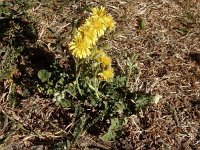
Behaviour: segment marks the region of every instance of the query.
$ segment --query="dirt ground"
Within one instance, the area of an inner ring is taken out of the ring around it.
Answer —
[[[200,150],[200,0],[112,0],[108,1],[104,0],[100,1],[88,0],[67,1],[65,2],[54,0],[47,2],[41,2],[34,0],[34,6],[26,12],[31,15],[36,24],[38,30],[39,36],[36,44],[46,48],[45,50],[54,54],[57,59],[63,58],[62,54],[68,50],[63,47],[60,48],[61,51],[54,49],[53,45],[57,44],[56,38],[60,35],[60,40],[66,44],[70,42],[71,24],[72,18],[84,19],[86,15],[84,10],[89,6],[105,6],[108,12],[112,14],[117,24],[114,32],[106,41],[112,46],[109,51],[113,59],[119,58],[124,51],[134,52],[138,54],[137,64],[139,68],[139,74],[136,80],[131,87],[133,91],[141,91],[162,97],[157,105],[151,105],[145,110],[135,115],[129,117],[129,123],[124,129],[123,135],[113,142],[103,142],[99,140],[93,135],[84,135],[79,141],[77,145],[74,149],[117,149],[154,150],[158,149],[165,150]],[[54,110],[54,104],[49,100],[35,95],[27,100],[23,100],[21,104],[25,110],[16,110],[12,113],[7,106],[2,101],[6,93],[1,93],[1,109],[11,113],[15,120],[19,120],[26,114],[30,114],[33,122],[26,122],[27,118],[20,120],[21,124],[25,124],[30,128],[38,129],[45,127],[43,134],[47,137],[54,139],[55,135],[51,134],[52,128],[47,125],[48,119],[52,117],[58,121],[59,116],[54,115],[61,110]],[[2,149],[48,149],[44,142],[32,142],[32,135],[27,136],[23,133],[13,134],[12,138],[8,140]],[[43,117],[39,114],[35,114],[35,109],[29,109],[34,106],[38,112],[42,112]],[[140,23],[144,23],[144,27],[141,27]],[[38,120],[39,117],[47,119]],[[65,122],[65,119],[60,122]],[[63,125],[64,129],[67,126]]]

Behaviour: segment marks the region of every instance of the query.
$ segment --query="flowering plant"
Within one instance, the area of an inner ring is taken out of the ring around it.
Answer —
[[[59,64],[54,64],[52,68],[53,72],[42,70],[38,73],[39,78],[46,83],[43,87],[39,86],[39,91],[53,96],[53,98],[57,105],[68,108],[73,115],[72,122],[73,126],[70,128],[73,136],[74,143],[77,139],[84,131],[94,127],[98,128],[97,124],[110,124],[108,131],[99,137],[103,140],[111,140],[115,138],[117,131],[121,130],[122,126],[127,123],[127,116],[132,114],[134,111],[139,110],[149,102],[151,102],[151,98],[146,101],[144,96],[142,102],[135,100],[130,100],[141,96],[132,94],[129,90],[129,83],[131,79],[134,79],[137,72],[137,66],[135,65],[136,55],[132,55],[126,58],[127,60],[124,73],[119,73],[114,76],[114,70],[112,66],[112,60],[98,45],[99,38],[103,36],[106,32],[115,28],[115,22],[112,16],[106,12],[104,7],[96,8],[97,7],[91,9],[90,15],[86,20],[84,24],[78,27],[69,44],[68,44],[71,55],[68,57],[72,58],[68,68],[60,72]],[[100,133],[105,131],[102,129]]]
[[[88,83],[89,87],[94,90],[97,97],[99,98],[99,91],[98,91],[101,81],[105,81],[107,82],[112,81],[112,80],[114,76],[114,71],[111,65],[111,57],[107,56],[105,52],[97,47],[97,43],[100,37],[104,35],[107,30],[113,30],[115,26],[115,22],[113,18],[109,13],[108,15],[104,7],[103,7],[98,8],[96,7],[91,9],[91,13],[89,17],[86,19],[85,23],[78,28],[72,40],[69,44],[69,49],[74,57],[74,58],[76,62],[76,84],[79,92],[82,96],[82,92],[79,85],[79,79],[80,77],[85,80],[90,80],[90,83]]]
[[[104,35],[105,31],[108,29],[112,30],[114,28],[115,24],[115,23],[112,16],[106,13],[105,8],[103,7],[99,8],[92,8],[91,11],[91,16],[88,18],[86,20],[84,24],[78,28],[77,32],[73,38],[73,41],[69,43],[69,48],[74,56],[79,58],[81,59],[91,55],[91,53],[95,53],[94,48],[99,38]]]
[[[90,17],[86,19],[85,23],[77,29],[77,31],[73,38],[73,39],[69,44],[69,49],[72,53],[73,56],[75,56],[76,61],[80,61],[81,65],[86,62],[87,63],[91,63],[91,60],[93,60],[93,63],[97,65],[94,67],[98,68],[98,70],[94,76],[98,75],[100,80],[103,80],[108,81],[113,78],[114,75],[113,70],[111,66],[111,58],[106,55],[106,53],[99,49],[97,49],[96,45],[98,41],[99,38],[105,34],[106,30],[113,30],[115,25],[115,23],[112,16],[106,13],[104,6],[99,8],[92,8]],[[86,59],[84,60],[82,62],[82,59]]]

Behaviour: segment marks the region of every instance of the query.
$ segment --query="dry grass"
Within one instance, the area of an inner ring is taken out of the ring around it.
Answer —
[[[184,149],[188,150],[192,149],[197,150],[200,148],[200,57],[200,2],[197,0],[158,0],[154,1],[146,0],[128,0],[94,1],[85,0],[76,2],[72,1],[60,2],[53,1],[46,3],[34,1],[38,4],[27,12],[37,23],[37,28],[39,32],[39,37],[36,44],[44,47],[46,51],[54,53],[55,57],[64,63],[63,55],[67,50],[67,44],[70,40],[70,34],[72,31],[71,23],[73,18],[80,22],[86,17],[84,11],[89,6],[104,5],[107,9],[114,17],[117,23],[117,28],[111,37],[107,37],[106,41],[114,47],[109,51],[114,59],[122,55],[124,51],[130,51],[138,54],[138,64],[140,71],[138,78],[132,85],[132,89],[136,91],[143,91],[153,94],[161,95],[162,99],[157,106],[150,106],[144,111],[136,115],[130,117],[129,125],[125,129],[126,134],[113,143],[102,143],[89,135],[81,140],[84,144],[80,144],[76,149],[80,149],[91,145],[105,149],[113,147],[115,149]],[[34,100],[32,98],[22,102],[22,106],[31,108],[33,101],[38,102],[37,106],[43,116],[39,117],[48,119],[54,111],[52,104],[44,101],[45,105],[44,108],[41,99]],[[7,115],[23,118],[20,122],[28,128],[32,128],[40,130],[40,126],[46,126],[45,120],[35,120],[38,124],[28,122],[24,117],[25,114],[34,115],[34,111],[29,110],[16,110],[16,115],[10,114]],[[38,131],[47,134],[40,137],[48,137],[52,139],[56,138],[49,135],[58,132],[53,126],[49,126],[46,131]],[[22,135],[21,137],[13,136],[17,139],[22,139],[25,143],[29,141],[29,137]],[[141,20],[145,20],[145,30],[140,29],[139,24]],[[5,105],[1,105],[3,110],[9,112]],[[28,127],[35,124],[35,127]],[[59,42],[64,44],[59,46]],[[17,117],[13,119],[17,122]],[[54,45],[58,45],[57,49]],[[39,149],[45,148],[41,146]],[[61,128],[67,128],[66,126]]]
[[[139,115],[132,118],[134,122],[137,122],[137,127],[131,126],[130,129],[133,148],[138,149],[164,149],[169,146],[170,149],[198,149],[199,145],[199,103],[199,89],[200,85],[199,80],[199,67],[197,63],[193,61],[190,54],[193,53],[199,53],[200,43],[200,39],[199,34],[200,30],[199,21],[199,12],[198,8],[200,4],[198,1],[192,2],[187,6],[186,2],[164,1],[150,2],[152,1],[141,1],[137,3],[133,3],[129,8],[126,8],[124,13],[128,12],[123,19],[126,24],[122,29],[124,29],[124,35],[126,38],[123,43],[117,42],[117,48],[119,49],[124,47],[137,52],[139,56],[139,64],[141,71],[141,75],[134,86],[138,90],[143,90],[147,92],[159,94],[163,97],[161,101],[157,106],[150,107],[144,112]],[[137,25],[135,25],[137,18],[141,18],[145,20],[147,25],[146,30],[142,31],[137,31]],[[189,32],[183,33],[178,30],[183,28],[187,28]],[[186,10],[191,14],[190,18],[185,16]],[[184,26],[181,20],[186,24]]]

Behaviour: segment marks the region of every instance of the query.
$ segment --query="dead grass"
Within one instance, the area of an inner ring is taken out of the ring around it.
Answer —
[[[122,55],[124,51],[130,51],[138,54],[138,65],[140,69],[139,76],[132,86],[132,89],[136,91],[143,91],[153,94],[161,95],[162,99],[157,106],[150,106],[144,111],[136,115],[130,117],[129,125],[125,129],[126,134],[113,143],[102,143],[94,137],[87,136],[82,138],[81,143],[86,143],[76,147],[79,149],[89,146],[88,138],[94,142],[93,146],[102,148],[127,149],[191,149],[198,150],[200,147],[200,94],[200,68],[199,64],[200,46],[200,2],[197,0],[184,1],[178,0],[159,0],[155,1],[145,0],[131,0],[91,1],[88,0],[75,2],[71,1],[62,2],[54,1],[41,3],[43,2],[34,1],[36,4],[34,8],[28,10],[28,14],[32,16],[33,20],[37,22],[37,27],[39,34],[37,45],[44,47],[46,51],[54,53],[55,57],[60,59],[64,64],[63,55],[67,50],[67,44],[70,40],[70,34],[72,31],[71,23],[74,17],[75,21],[81,22],[85,16],[84,9],[91,5],[104,5],[107,9],[114,17],[117,23],[117,27],[115,32],[112,37],[107,37],[106,41],[114,47],[109,51],[114,59]],[[2,109],[8,113],[15,121],[19,121],[28,129],[33,129],[39,131],[41,137],[48,137],[54,140],[55,133],[61,130],[59,128],[67,128],[67,126],[56,128],[48,124],[49,119],[56,111],[50,102],[46,100],[30,98],[22,102],[22,107],[28,109],[11,111],[6,105],[1,105]],[[32,139],[31,134],[27,135],[23,135],[18,139],[22,139],[25,143]],[[145,30],[139,29],[139,20],[145,20]],[[30,109],[37,104],[37,108]],[[3,103],[3,92],[1,103]],[[46,129],[46,131],[41,131],[41,129]],[[33,113],[37,110],[37,114]],[[10,146],[9,149],[14,149]]]
[[[118,49],[125,47],[137,52],[139,56],[139,64],[141,71],[141,75],[133,87],[137,90],[144,90],[144,91],[161,95],[163,98],[157,106],[149,107],[148,110],[136,117],[138,120],[137,127],[130,127],[132,141],[135,149],[164,149],[168,146],[172,149],[198,149],[199,145],[199,120],[197,119],[199,116],[198,104],[199,100],[199,67],[196,62],[192,61],[190,55],[192,53],[199,53],[200,44],[199,31],[200,33],[198,10],[197,8],[200,4],[199,2],[193,3],[191,2],[187,10],[192,17],[191,22],[185,25],[179,20],[183,19],[187,22],[189,18],[185,16],[186,10],[185,2],[163,1],[152,2],[150,1],[141,1],[136,4],[132,4],[125,18],[127,25],[123,26],[125,36],[127,37],[123,43],[117,42]],[[147,25],[146,30],[144,31],[137,31],[137,25],[133,26],[138,17],[144,19]],[[179,31],[182,28],[187,28],[189,32],[185,33]]]

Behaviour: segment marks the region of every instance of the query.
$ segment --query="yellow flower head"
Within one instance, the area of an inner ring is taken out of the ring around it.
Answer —
[[[91,48],[90,40],[86,37],[82,36],[81,34],[77,34],[74,38],[72,42],[69,43],[69,50],[71,50],[73,55],[77,57],[83,59],[81,58],[85,58],[91,54],[90,48]]]
[[[103,66],[104,67],[112,65],[111,64],[111,58],[107,56],[104,56],[100,58],[100,61]]]
[[[111,15],[107,15],[105,9],[105,7],[100,6],[102,7],[98,8],[96,7],[91,9],[92,13],[91,13],[93,18],[94,17],[95,17],[99,19],[100,21],[102,18],[103,22],[103,23],[106,27],[107,29],[107,27],[111,30],[114,28],[115,24],[115,22],[112,16]]]
[[[95,46],[97,41],[98,41],[99,37],[103,36],[107,28],[112,29],[114,28],[115,23],[111,15],[107,15],[104,7],[101,7],[99,8],[96,7],[91,9],[91,15],[82,26],[78,28],[77,33],[74,37],[72,41],[72,42],[69,43],[69,51],[70,49],[75,57],[82,58],[80,59],[85,58],[91,54],[91,52],[90,50]],[[100,62],[102,63],[104,67],[107,66],[109,66],[111,63],[111,59],[105,55],[105,56],[101,58]]]
[[[102,64],[104,68],[108,66],[111,66],[111,58],[106,55],[105,52],[104,52],[100,50],[96,50],[95,54],[96,53],[95,55],[96,59],[96,60]]]
[[[106,15],[108,16],[104,16],[103,18],[105,26],[109,28],[110,30],[114,29],[115,25],[115,22],[112,16],[110,15]]]
[[[88,37],[91,42],[91,44],[95,45],[95,43],[96,43],[98,39],[96,33],[92,27],[86,24],[84,24],[84,25],[78,28],[78,30],[83,36]]]
[[[97,17],[91,17],[86,20],[86,24],[89,26],[95,31],[98,38],[102,36],[102,34],[103,36],[106,30],[106,27],[102,19],[101,19]]]
[[[106,14],[105,7],[100,6],[102,7],[99,8],[95,7],[90,10],[92,11],[91,15],[96,17],[100,17],[100,18],[105,16]]]
[[[104,71],[98,74],[100,77],[99,79],[102,80],[107,81],[112,80],[113,76],[114,78],[114,73],[113,68],[109,68],[105,70],[102,70]]]

